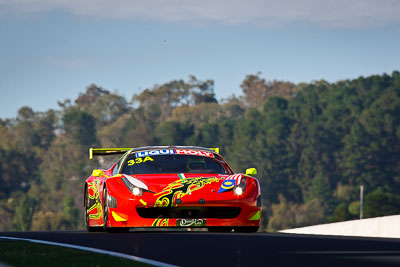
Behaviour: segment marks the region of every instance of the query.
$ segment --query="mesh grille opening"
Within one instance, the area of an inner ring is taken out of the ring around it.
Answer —
[[[239,216],[241,209],[238,207],[140,207],[136,209],[138,214],[144,218],[206,218],[229,219],[234,218]]]

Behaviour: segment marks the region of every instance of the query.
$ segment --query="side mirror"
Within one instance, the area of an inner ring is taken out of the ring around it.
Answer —
[[[246,175],[248,175],[252,176],[257,175],[257,171],[256,168],[250,168],[246,169]]]
[[[104,172],[103,171],[99,169],[95,169],[94,171],[93,169],[92,176],[97,177],[102,177],[104,176]]]

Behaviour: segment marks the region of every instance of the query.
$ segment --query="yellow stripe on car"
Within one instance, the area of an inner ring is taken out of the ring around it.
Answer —
[[[250,217],[249,220],[259,220],[260,218],[260,211],[258,211]]]
[[[129,216],[121,213],[118,213],[114,211],[111,212],[113,219],[114,217],[114,220],[118,222],[127,221],[128,217]]]

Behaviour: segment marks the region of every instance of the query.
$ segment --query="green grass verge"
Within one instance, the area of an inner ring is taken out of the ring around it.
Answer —
[[[14,266],[47,266],[51,267],[76,266],[92,266],[96,267],[107,266],[144,266],[153,266],[147,264],[107,255],[95,253],[74,249],[55,246],[39,244],[22,241],[6,241],[0,240],[0,262]]]

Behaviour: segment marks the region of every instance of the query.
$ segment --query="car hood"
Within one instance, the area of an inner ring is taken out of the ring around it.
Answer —
[[[234,175],[203,174],[201,173],[176,173],[172,174],[151,174],[131,175],[131,177],[135,178],[143,182],[148,186],[150,191],[155,192],[160,192],[169,186],[175,186],[179,184],[188,184],[193,186],[207,186],[207,188],[219,188],[224,180],[231,177],[236,176],[241,176],[240,174]],[[236,177],[237,180],[240,177]]]
[[[229,197],[233,196],[232,188],[239,183],[244,174],[226,175],[193,173],[182,173],[178,174],[153,174],[131,175],[131,177],[138,179],[147,185],[150,192],[146,193],[147,197],[154,198],[155,204],[164,205],[163,201],[174,202],[180,198],[189,205],[188,201],[192,199],[194,203],[199,201],[199,199],[203,198],[208,200]]]

